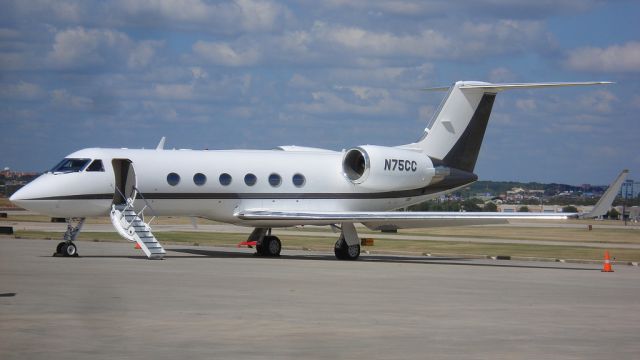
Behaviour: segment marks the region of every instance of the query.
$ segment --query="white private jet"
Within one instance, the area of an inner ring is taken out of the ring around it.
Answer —
[[[10,200],[18,206],[40,213],[67,219],[68,224],[64,239],[57,247],[57,253],[67,256],[77,255],[75,239],[86,217],[110,216],[115,229],[126,239],[137,242],[150,259],[164,258],[165,252],[145,222],[143,212],[148,211],[154,216],[200,217],[255,228],[247,240],[256,242],[257,254],[265,256],[279,256],[281,249],[281,241],[271,233],[272,228],[301,225],[329,225],[341,230],[335,246],[337,259],[354,260],[360,256],[360,241],[354,224],[359,223],[376,230],[451,225],[466,225],[504,222],[509,219],[566,219],[570,217],[597,217],[608,211],[627,172],[623,171],[592,211],[586,214],[437,212],[404,212],[394,211],[463,187],[478,179],[473,172],[496,94],[502,90],[608,84],[604,82],[498,84],[482,82],[460,81],[445,89],[449,92],[417,142],[394,147],[364,145],[341,151],[295,146],[282,146],[272,150],[224,150],[220,151],[164,150],[164,137],[156,149],[121,149],[89,148],[72,153],[51,169],[15,193]]]

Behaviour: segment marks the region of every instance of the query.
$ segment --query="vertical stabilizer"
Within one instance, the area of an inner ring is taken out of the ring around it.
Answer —
[[[421,139],[415,143],[408,145],[408,147],[418,148],[434,159],[442,160],[447,166],[470,172],[473,172],[495,98],[496,92],[487,91],[483,88],[475,88],[469,89],[462,87],[472,83],[459,81],[452,85],[447,95],[427,127]],[[487,84],[485,83],[473,83],[477,84]]]
[[[458,81],[450,87],[447,95],[430,121],[421,138],[415,143],[405,145],[401,147],[420,150],[433,159],[442,161],[446,166],[469,172],[473,172],[482,143],[495,98],[498,92],[510,89],[522,89],[548,87],[571,86],[610,84],[609,82],[535,83],[496,84],[483,82],[469,81]]]

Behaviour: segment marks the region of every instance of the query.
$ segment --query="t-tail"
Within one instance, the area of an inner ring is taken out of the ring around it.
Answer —
[[[471,81],[458,81],[449,88],[447,95],[430,121],[422,136],[417,142],[401,146],[403,148],[411,148],[421,150],[426,154],[436,163],[466,172],[473,173],[492,109],[497,93],[505,90],[556,87],[596,85],[610,84],[610,82],[565,82],[543,83],[504,83],[500,84]],[[428,90],[446,90],[446,88],[425,89]]]

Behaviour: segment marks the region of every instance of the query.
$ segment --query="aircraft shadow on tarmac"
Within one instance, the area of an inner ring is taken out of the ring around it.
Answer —
[[[522,268],[535,269],[583,270],[595,271],[600,269],[595,268],[573,267],[568,267],[549,265],[527,265],[511,263],[511,261],[500,260],[500,263],[480,263],[473,259],[454,257],[429,257],[382,255],[362,255],[357,262],[404,263],[430,265],[446,265],[469,266],[492,267]],[[211,258],[256,258],[257,254],[232,251],[215,250],[193,249],[170,249],[171,252],[175,252],[195,255],[199,256],[174,256],[168,255],[168,259],[177,257],[182,258],[202,259]],[[337,261],[333,255],[314,254],[296,255],[288,255],[284,254],[279,257],[273,258],[266,257],[262,259],[284,259],[301,260],[324,261]]]
[[[466,266],[489,267],[512,268],[569,270],[594,271],[599,271],[598,268],[575,267],[551,265],[541,265],[538,263],[534,265],[524,265],[521,263],[513,263],[508,260],[499,260],[499,263],[489,263],[477,262],[483,260],[455,257],[435,257],[413,256],[378,255],[362,255],[357,262],[367,263],[371,262],[390,263],[418,264],[427,265],[445,265]],[[285,259],[298,260],[323,261],[337,261],[333,255],[327,254],[282,255],[279,257],[258,257],[255,253],[219,250],[189,249],[172,248],[167,250],[171,252],[183,253],[184,255],[169,254],[165,259],[169,260],[173,258],[178,259],[188,259],[237,258],[252,259],[259,258],[267,260]],[[77,258],[127,258],[132,259],[147,260],[146,256],[116,255],[81,255]],[[66,257],[60,257],[60,259],[71,259]]]

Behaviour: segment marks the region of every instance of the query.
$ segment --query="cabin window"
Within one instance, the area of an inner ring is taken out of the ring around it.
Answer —
[[[75,172],[79,172],[83,170],[90,161],[90,159],[83,159],[65,158],[53,168],[50,171],[54,173],[59,172],[66,173]]]
[[[219,181],[221,185],[226,186],[230,185],[232,181],[232,176],[226,173],[224,173],[219,176]]]
[[[201,186],[205,184],[207,180],[206,176],[204,174],[200,173],[196,173],[193,177],[193,180],[196,185]]]
[[[100,159],[96,159],[87,167],[86,171],[89,172],[104,172],[104,167],[102,162]]]
[[[172,186],[176,186],[180,181],[180,176],[176,173],[172,173],[174,172],[167,174],[167,180],[168,184]]]
[[[244,178],[244,181],[246,185],[251,186],[255,185],[257,181],[257,177],[254,174],[250,173],[248,174],[246,174]]]
[[[281,181],[281,176],[275,173],[270,174],[268,180],[269,184],[273,187],[278,187],[281,185],[282,179]]]
[[[295,187],[302,187],[305,185],[306,181],[304,175],[298,173],[294,175],[293,174],[292,181]]]

